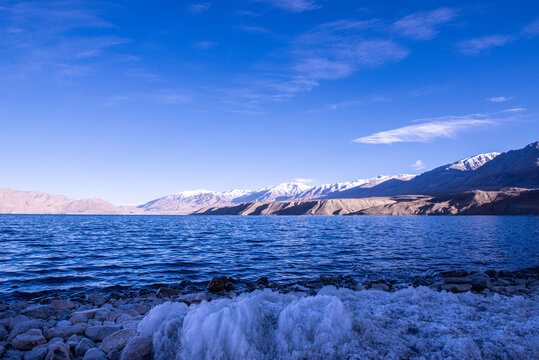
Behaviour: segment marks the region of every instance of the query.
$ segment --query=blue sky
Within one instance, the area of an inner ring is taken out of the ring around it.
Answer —
[[[539,51],[539,2],[530,1],[466,1],[247,0],[243,1],[0,1],[0,149],[2,156],[0,186],[62,194],[75,198],[100,197],[119,205],[139,203],[182,190],[204,188],[214,190],[261,187],[300,178],[311,179],[313,184],[352,180],[384,174],[417,173],[478,153],[520,148],[538,139]]]

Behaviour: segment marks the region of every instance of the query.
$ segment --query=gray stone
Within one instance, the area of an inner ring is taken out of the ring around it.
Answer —
[[[467,274],[469,273],[465,270],[459,269],[461,270],[454,270],[442,272],[439,274],[444,277],[461,277],[469,275]]]
[[[54,337],[67,338],[74,334],[80,335],[84,334],[89,325],[82,323],[69,326],[57,326],[50,329],[45,332],[45,338],[50,339]]]
[[[62,342],[57,342],[50,346],[45,360],[70,360],[71,356],[68,346],[64,343]]]
[[[32,319],[18,324],[8,333],[9,335],[8,342],[16,336],[25,332],[31,329],[43,329],[44,327],[44,322],[41,320],[36,319]]]
[[[105,298],[102,294],[95,292],[88,296],[88,301],[93,304],[97,306],[101,306],[102,305],[106,302]]]
[[[106,354],[102,351],[96,348],[92,348],[87,351],[83,358],[83,360],[107,360],[107,358]]]
[[[3,359],[23,359],[24,355],[24,352],[22,351],[11,348],[6,350],[2,358]]]
[[[42,333],[41,329],[31,329],[26,332],[22,334],[17,335],[11,342],[12,347],[18,350],[28,350],[32,349],[37,346],[46,343],[46,340]]]
[[[70,310],[74,308],[75,306],[71,300],[53,300],[52,302],[51,300],[51,305],[57,310]]]
[[[6,328],[4,326],[0,325],[0,341],[4,341],[8,336],[8,332]]]
[[[94,319],[89,319],[88,321],[88,325],[92,326],[96,326],[103,325],[102,321],[101,321]]]
[[[207,287],[210,292],[219,292],[225,289],[227,285],[227,280],[229,279],[225,276],[221,276],[219,277],[215,277],[211,279]]]
[[[460,284],[467,283],[471,283],[472,279],[469,277],[447,277],[443,279],[445,283]]]
[[[76,347],[81,340],[82,338],[81,336],[74,334],[67,339],[66,344],[69,348],[72,353],[74,353]]]
[[[110,360],[120,360],[121,352],[116,350],[114,350],[107,354],[107,358]]]
[[[123,329],[113,333],[105,338],[104,338],[102,343],[100,347],[101,350],[108,354],[109,353],[114,350],[121,351],[125,346],[131,337],[133,337],[136,335],[136,331],[131,329]]]
[[[71,323],[75,324],[80,323],[84,323],[88,321],[88,317],[84,313],[80,312],[76,312],[72,314],[69,320]]]
[[[33,318],[46,319],[55,314],[56,310],[52,305],[34,305],[23,310],[21,313],[22,314]]]
[[[16,312],[17,313],[19,313],[29,306],[25,302],[19,301],[18,301],[10,304],[9,305],[9,309]]]
[[[68,320],[60,320],[62,321],[58,321],[55,325],[56,326],[69,326],[74,325]]]
[[[76,356],[81,357],[85,355],[87,351],[91,349],[96,347],[95,343],[91,340],[87,338],[82,338],[75,348],[75,352],[74,352]]]
[[[46,357],[48,350],[46,345],[40,345],[28,352],[24,355],[24,360],[42,360]]]
[[[490,278],[487,274],[483,273],[476,273],[471,276],[471,280],[472,290],[479,291],[481,291],[485,289],[492,289],[492,284]]]
[[[122,314],[116,319],[116,323],[122,324],[127,322],[131,320],[132,320],[132,316],[128,314]]]
[[[95,341],[101,341],[108,336],[117,331],[121,329],[121,325],[101,325],[99,326],[91,326],[87,328],[85,332],[85,336]]]
[[[137,336],[130,339],[121,353],[120,360],[150,360],[152,356],[152,352],[153,346],[152,341],[142,336]]]
[[[2,345],[0,345],[0,357],[4,354],[5,350],[5,347]]]
[[[30,320],[30,318],[24,315],[17,315],[11,318],[10,317],[8,328],[10,330],[12,330],[17,324]]]
[[[388,291],[390,290],[390,287],[387,285],[383,283],[376,283],[371,285],[371,289],[375,289],[379,290]]]
[[[456,293],[460,293],[464,292],[469,291],[473,288],[471,284],[465,284],[451,283],[449,284],[444,284],[441,289],[451,292]]]
[[[17,315],[16,314],[14,311],[10,310],[7,310],[0,313],[0,319],[9,319]]]
[[[157,297],[169,297],[177,295],[181,292],[178,290],[165,287],[162,287],[158,289],[157,293]]]

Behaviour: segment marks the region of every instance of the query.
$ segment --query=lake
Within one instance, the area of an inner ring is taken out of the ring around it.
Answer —
[[[219,274],[252,281],[264,276],[275,282],[286,282],[317,278],[322,275],[336,276],[396,278],[402,281],[441,270],[460,268],[471,270],[502,269],[514,270],[539,265],[539,216],[471,216],[413,217],[359,216],[337,217],[281,216],[86,216],[52,215],[0,215],[0,293],[27,292],[75,288],[101,288],[115,285],[142,286],[158,283],[168,284],[188,280],[196,283],[206,281]]]

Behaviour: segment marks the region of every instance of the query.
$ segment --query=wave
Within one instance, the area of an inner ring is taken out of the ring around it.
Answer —
[[[168,302],[154,307],[138,325],[142,336],[153,337],[155,359],[353,359],[484,359],[499,358],[522,359],[539,358],[539,303],[537,293],[527,297],[519,296],[506,297],[497,294],[486,296],[470,293],[455,294],[435,291],[425,287],[403,289],[392,293],[376,290],[356,291],[329,286],[323,288],[314,296],[297,293],[284,294],[267,289],[242,294],[232,299],[225,298],[188,306],[183,303]]]

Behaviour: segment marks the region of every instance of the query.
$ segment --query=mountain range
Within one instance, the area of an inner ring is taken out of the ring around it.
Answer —
[[[99,199],[72,200],[64,196],[0,188],[0,213],[89,214],[183,214],[200,213],[209,208],[233,207],[240,204],[283,202],[298,202],[316,200],[385,197],[392,197],[406,195],[423,195],[437,198],[453,194],[478,190],[487,191],[495,191],[507,188],[539,189],[539,140],[521,149],[500,153],[495,152],[476,155],[434,169],[418,175],[403,174],[391,176],[381,176],[348,182],[311,186],[296,182],[284,183],[255,190],[234,190],[223,192],[204,190],[184,191],[159,198],[138,206],[120,207]],[[393,200],[382,200],[386,206]],[[331,206],[346,205],[336,202]],[[364,204],[372,204],[373,199]]]

